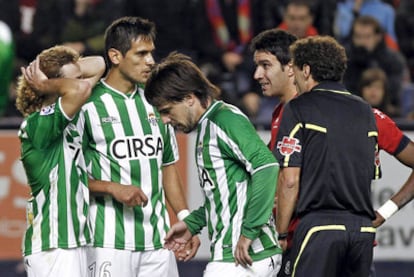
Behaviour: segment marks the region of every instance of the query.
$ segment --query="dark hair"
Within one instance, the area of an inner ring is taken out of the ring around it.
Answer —
[[[344,47],[338,43],[335,39],[329,36],[313,36],[298,40],[293,44],[291,45],[290,50],[293,60],[294,65],[302,69],[304,65],[309,65],[311,74],[314,80],[318,82],[325,81],[342,81],[342,79],[347,67],[347,56]]]
[[[277,58],[281,65],[287,65],[291,59],[289,51],[289,46],[298,39],[295,36],[286,31],[279,29],[270,29],[262,32],[253,38],[250,45],[250,49],[252,52],[257,51],[265,51],[270,53]]]
[[[362,72],[361,77],[358,83],[358,92],[359,96],[363,97],[363,90],[364,88],[369,86],[373,83],[377,81],[381,81],[383,85],[384,95],[383,99],[380,105],[374,107],[377,108],[388,114],[388,110],[390,103],[389,95],[388,90],[388,82],[386,74],[382,69],[378,68],[368,68]]]
[[[285,8],[284,9],[286,14],[286,8],[287,10],[288,6],[303,6],[308,8],[309,9],[309,13],[312,17],[315,13],[316,3],[313,3],[313,1],[305,0],[290,0],[285,4]]]
[[[132,42],[141,37],[143,40],[154,41],[156,36],[156,28],[154,23],[146,19],[138,17],[125,16],[127,17],[122,17],[112,22],[110,26],[106,29],[105,34],[105,58],[108,66],[110,66],[110,60],[107,53],[109,49],[113,48],[119,50],[124,56],[131,47]]]
[[[353,35],[355,27],[355,25],[359,25],[370,26],[373,28],[375,34],[380,34],[384,35],[384,30],[377,19],[371,16],[365,15],[357,17],[354,21],[353,20],[351,31],[351,36]]]
[[[208,100],[217,96],[220,90],[208,80],[197,66],[192,62],[190,57],[176,52],[172,52],[159,64],[154,67],[150,76],[146,83],[145,92],[145,96],[150,103],[156,107],[158,107],[168,102],[181,102],[184,98],[192,93],[199,99],[202,106],[206,109]]]

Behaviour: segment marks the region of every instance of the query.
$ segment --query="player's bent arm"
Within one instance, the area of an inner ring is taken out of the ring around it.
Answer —
[[[407,145],[396,157],[400,162],[409,167],[412,168],[412,171],[405,183],[402,186],[397,193],[392,196],[390,200],[383,204],[377,211],[377,217],[373,224],[376,228],[382,224],[397,211],[402,208],[414,198],[414,144],[411,140]]]
[[[187,202],[183,191],[181,179],[175,164],[169,164],[171,165],[164,166],[162,170],[163,178],[163,185],[165,192],[166,197],[169,203],[174,211],[177,215],[177,216],[181,214],[183,216],[179,216],[179,219],[182,220],[189,214],[188,211]]]
[[[273,206],[277,180],[279,169],[278,165],[275,163],[274,165],[263,168],[255,172],[252,176],[250,197],[247,200],[247,204],[246,213],[243,219],[241,234],[247,238],[253,240],[257,238],[260,232],[262,226],[268,222],[270,217]]]
[[[400,189],[391,199],[396,204],[400,210],[402,208],[414,198],[414,142],[410,141],[407,145],[396,157],[399,161],[412,169],[412,171],[410,175],[406,181]]]
[[[279,234],[286,234],[288,231],[289,224],[295,209],[297,199],[299,191],[300,169],[299,167],[287,167],[280,170],[277,188],[277,195],[278,199],[277,204],[276,228]]]
[[[107,181],[95,180],[89,179],[89,188],[90,192],[97,195],[102,194],[110,195],[118,201],[130,207],[137,206],[146,206],[148,199],[144,193],[139,187],[132,185],[123,185],[118,183]]]
[[[87,56],[89,57],[84,57],[80,59],[79,59],[78,63],[80,67],[80,69],[82,73],[82,79],[89,82],[93,87],[99,80],[102,76],[105,71],[105,62],[103,57],[99,56]]]
[[[46,97],[53,97],[56,95],[62,97],[61,102],[63,110],[67,116],[72,117],[79,111],[81,107],[86,101],[90,95],[92,87],[90,83],[81,79],[69,78],[53,78],[49,79],[40,69],[40,61],[38,56],[27,68],[20,68],[25,79],[32,89],[36,91],[39,95],[43,95]]]
[[[201,232],[202,228],[204,228],[207,224],[206,214],[206,210],[204,206],[200,206],[197,210],[193,210],[190,214],[190,215],[186,217],[183,221],[185,222],[188,229],[192,235],[195,235]]]

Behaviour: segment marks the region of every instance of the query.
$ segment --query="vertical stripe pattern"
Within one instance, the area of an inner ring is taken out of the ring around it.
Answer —
[[[156,249],[161,248],[169,223],[165,205],[165,197],[162,185],[162,175],[161,166],[177,162],[178,156],[175,135],[168,126],[162,124],[158,112],[146,101],[142,89],[137,89],[132,95],[126,95],[110,87],[102,80],[94,89],[93,95],[90,100],[82,109],[80,122],[83,126],[85,131],[83,135],[85,154],[89,172],[94,179],[116,182],[125,185],[132,185],[140,187],[150,200],[146,207],[128,207],[109,196],[91,196],[91,219],[94,246],[139,251]]]

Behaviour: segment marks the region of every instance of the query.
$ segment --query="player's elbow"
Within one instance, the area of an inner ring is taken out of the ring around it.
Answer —
[[[78,98],[79,96],[82,100],[82,102],[84,102],[90,97],[92,89],[92,85],[89,82],[85,81],[80,81],[78,84],[77,92]]]

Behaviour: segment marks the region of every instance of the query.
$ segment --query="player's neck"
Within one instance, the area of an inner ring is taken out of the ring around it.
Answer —
[[[136,88],[136,84],[130,81],[120,77],[113,73],[109,73],[105,80],[104,80],[106,84],[120,92],[127,94],[134,92]]]

